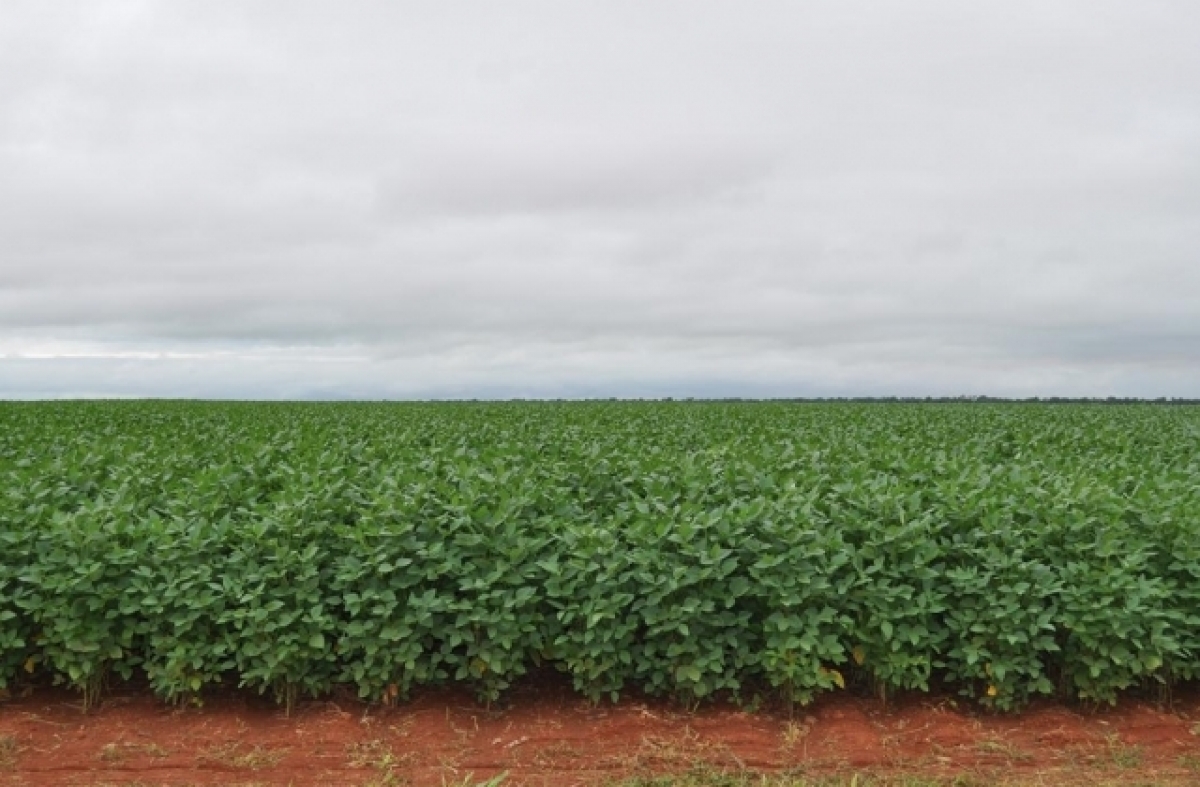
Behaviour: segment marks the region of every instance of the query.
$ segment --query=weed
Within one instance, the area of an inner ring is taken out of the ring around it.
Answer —
[[[807,740],[815,722],[814,717],[807,717],[802,721],[789,720],[785,725],[781,735],[783,747],[788,750],[792,750],[800,743]]]
[[[1140,746],[1127,744],[1121,741],[1118,735],[1114,734],[1107,735],[1106,740],[1109,761],[1118,768],[1127,769],[1137,768],[1143,764],[1143,752]]]
[[[1179,757],[1177,761],[1180,766],[1192,772],[1200,772],[1200,754],[1187,754]]]

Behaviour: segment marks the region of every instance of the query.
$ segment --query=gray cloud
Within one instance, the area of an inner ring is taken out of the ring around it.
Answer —
[[[354,3],[7,3],[0,11],[0,362],[0,396],[119,395],[273,397],[942,394],[1200,395],[1200,10],[1189,2],[760,3],[752,11],[722,3]]]

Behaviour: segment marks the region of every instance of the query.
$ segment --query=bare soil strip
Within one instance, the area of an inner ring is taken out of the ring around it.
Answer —
[[[826,776],[837,774],[947,778],[961,775],[978,783],[1100,784],[1107,783],[1200,784],[1200,695],[1177,698],[1171,710],[1132,700],[1113,710],[1091,712],[1045,703],[1013,717],[982,714],[946,698],[908,698],[885,708],[875,701],[851,696],[827,697],[794,715],[713,705],[691,713],[667,702],[635,700],[594,708],[554,682],[517,688],[504,708],[486,709],[462,691],[428,691],[392,710],[366,706],[351,699],[304,703],[290,719],[266,702],[236,694],[210,699],[203,709],[172,710],[142,692],[117,693],[85,716],[75,695],[47,689],[0,703],[0,785],[19,785],[445,785],[509,772],[508,784],[550,785],[601,784],[633,776],[684,772],[699,767]]]

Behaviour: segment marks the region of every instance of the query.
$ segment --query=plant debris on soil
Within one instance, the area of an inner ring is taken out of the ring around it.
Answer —
[[[664,784],[663,775],[682,775],[680,784],[756,784],[758,775],[795,778],[794,784],[895,784],[1184,785],[1200,783],[1200,696],[1176,697],[1170,709],[1138,700],[1095,712],[1045,702],[1017,715],[986,714],[946,697],[910,697],[888,704],[852,695],[827,696],[793,714],[715,704],[692,711],[666,701],[632,699],[613,705],[592,705],[553,681],[535,681],[514,689],[504,707],[483,708],[464,690],[423,691],[394,709],[367,705],[351,699],[301,703],[290,718],[267,701],[237,693],[209,698],[203,708],[173,709],[134,687],[113,692],[96,710],[84,715],[77,695],[46,687],[0,704],[0,784],[33,787],[45,785],[293,785],[361,785],[365,787],[479,784],[504,773],[506,785]]]

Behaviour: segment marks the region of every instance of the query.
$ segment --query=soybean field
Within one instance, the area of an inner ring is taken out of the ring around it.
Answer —
[[[607,703],[630,691],[669,696],[691,705],[711,697],[809,703],[822,692],[950,692],[997,711],[1017,709],[1039,695],[1092,704],[1114,703],[1122,692],[1165,692],[1200,675],[1200,407],[1155,405],[921,404],[646,402],[526,403],[382,403],[61,402],[0,404],[0,693],[37,681],[67,684],[93,706],[116,680],[143,680],[168,703],[202,702],[206,692],[233,687],[268,694],[284,706],[346,686],[368,701],[394,705],[419,686],[459,682],[491,702],[527,672],[558,669],[588,700]]]

